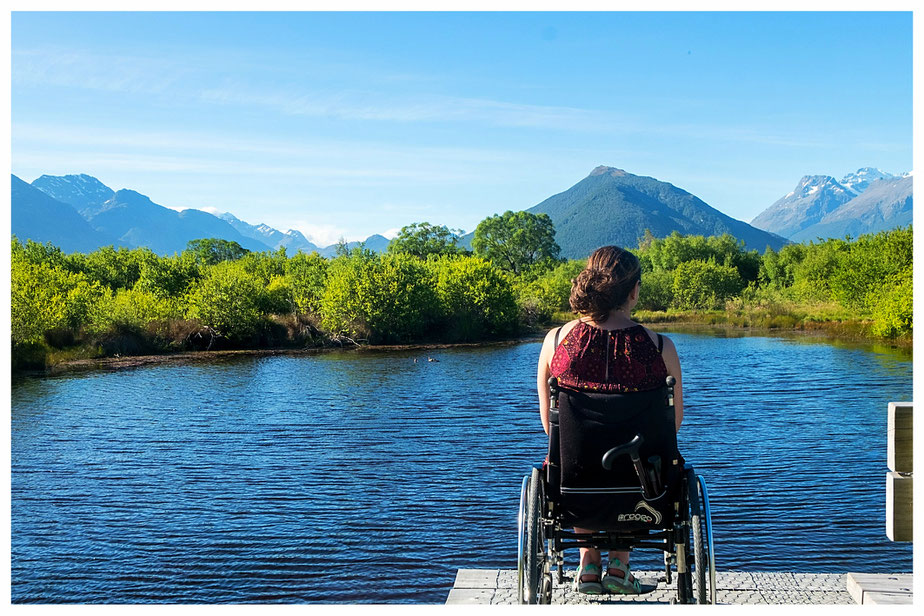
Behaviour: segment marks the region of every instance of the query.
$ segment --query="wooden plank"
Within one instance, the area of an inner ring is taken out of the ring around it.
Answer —
[[[847,573],[846,588],[856,603],[861,604],[894,604],[911,603],[913,595],[913,574],[897,574]]]
[[[913,402],[890,402],[888,406],[887,445],[887,462],[889,470],[904,473],[911,473],[913,469]]]
[[[913,604],[913,593],[897,593],[875,592],[868,592],[864,594],[864,605],[908,605]]]
[[[890,470],[887,474],[886,491],[886,533],[888,538],[893,541],[913,541],[913,476],[905,475]]]

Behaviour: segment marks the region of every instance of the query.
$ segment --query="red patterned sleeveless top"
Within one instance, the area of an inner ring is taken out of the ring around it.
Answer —
[[[642,325],[613,330],[604,330],[579,321],[568,333],[555,350],[550,366],[552,375],[558,379],[560,385],[571,389],[615,393],[621,393],[652,390],[663,386],[668,373],[659,349]]]

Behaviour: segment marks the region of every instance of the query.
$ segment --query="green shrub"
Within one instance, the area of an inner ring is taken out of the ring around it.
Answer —
[[[327,273],[327,282],[319,303],[322,325],[333,334],[344,334],[354,339],[364,339],[374,343],[383,342],[407,342],[421,337],[439,316],[439,301],[430,281],[427,266],[419,259],[403,253],[381,255],[359,249],[331,260]]]
[[[234,342],[245,342],[258,333],[262,320],[261,303],[263,299],[264,288],[260,280],[247,272],[234,261],[222,261],[206,269],[203,277],[187,296],[189,318],[198,319],[202,324],[211,328],[219,334]]]
[[[873,320],[872,333],[878,336],[892,338],[900,336],[911,335],[913,330],[913,280],[910,267],[907,274],[900,281],[889,289],[875,302],[872,313]]]
[[[480,339],[487,335],[492,336],[508,334],[515,330],[517,319],[517,305],[511,283],[507,275],[489,262],[481,258],[468,256],[443,257],[427,261],[439,305],[439,322],[436,326],[440,337],[449,341],[467,341]]]
[[[298,312],[304,314],[317,312],[326,284],[329,261],[321,256],[316,252],[306,254],[299,252],[287,261],[285,274],[287,283],[291,289],[294,303]]]
[[[673,296],[673,307],[681,309],[715,309],[723,307],[727,299],[741,292],[744,284],[736,268],[726,265],[719,265],[713,262],[694,260],[680,263],[674,271],[672,288]]]
[[[658,311],[667,310],[673,302],[674,274],[669,271],[652,271],[642,275],[638,304],[636,308],[642,310]]]

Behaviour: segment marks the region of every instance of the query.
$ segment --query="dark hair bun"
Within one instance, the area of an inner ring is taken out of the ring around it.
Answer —
[[[606,246],[599,249],[592,254],[585,269],[581,271],[573,282],[570,298],[570,305],[573,311],[589,317],[596,322],[604,321],[612,309],[622,307],[627,301],[630,293],[640,279],[640,265],[637,258],[631,253],[615,246]]]

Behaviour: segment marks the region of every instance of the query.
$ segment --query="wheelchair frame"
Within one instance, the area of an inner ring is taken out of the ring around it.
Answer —
[[[671,583],[674,572],[677,577],[677,594],[672,603],[716,604],[715,567],[711,513],[705,480],[689,464],[685,463],[677,492],[673,525],[659,530],[574,532],[563,527],[561,514],[555,510],[555,502],[547,498],[550,467],[537,466],[522,480],[518,521],[518,604],[551,604],[553,585],[553,569],[557,570],[556,580],[559,585],[564,582],[564,550],[574,548],[595,548],[601,550],[630,550],[636,548],[650,548],[664,551],[665,570],[659,582]],[[557,413],[557,380],[549,379],[552,404],[550,414]],[[673,377],[668,377],[667,384],[672,397]]]

